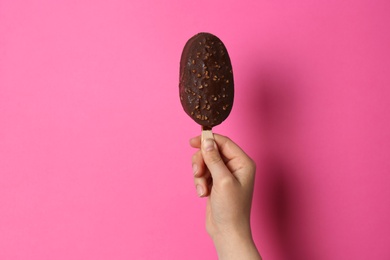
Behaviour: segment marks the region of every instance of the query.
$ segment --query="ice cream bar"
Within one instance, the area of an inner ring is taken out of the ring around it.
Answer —
[[[188,40],[183,50],[180,63],[180,71],[179,90],[181,103],[185,112],[197,123],[202,126],[202,130],[210,130],[215,126],[220,124],[227,118],[231,111],[234,97],[234,87],[232,67],[230,59],[226,48],[219,38],[209,33],[199,33]]]

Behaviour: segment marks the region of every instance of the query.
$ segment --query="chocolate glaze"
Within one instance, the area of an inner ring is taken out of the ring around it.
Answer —
[[[225,46],[219,38],[209,33],[199,33],[188,40],[183,50],[180,63],[180,73],[179,88],[181,104],[186,113],[196,122],[204,127],[209,128],[220,124],[227,118],[231,111],[234,97],[234,86],[231,62]]]

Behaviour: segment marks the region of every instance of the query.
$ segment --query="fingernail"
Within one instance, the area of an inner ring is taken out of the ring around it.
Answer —
[[[204,195],[204,191],[202,186],[198,184],[197,186],[196,184],[196,190],[199,197],[202,197]]]
[[[203,142],[203,149],[206,151],[210,151],[216,148],[215,145],[215,143],[213,139],[205,139]]]
[[[193,175],[196,175],[198,171],[198,166],[195,164],[192,165]]]

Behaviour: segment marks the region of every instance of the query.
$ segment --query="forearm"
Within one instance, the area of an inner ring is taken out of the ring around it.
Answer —
[[[243,259],[248,260],[260,260],[262,259],[256,247],[251,235],[247,235],[231,234],[233,235],[217,237],[213,238],[214,243],[216,250],[218,254],[219,260],[239,260]]]

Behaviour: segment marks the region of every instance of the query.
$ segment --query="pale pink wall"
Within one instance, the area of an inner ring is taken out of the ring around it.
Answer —
[[[252,221],[255,240],[265,259],[338,259],[390,259],[390,188],[390,107],[390,1],[310,1],[104,1],[0,0],[0,259],[96,259],[217,259],[213,246],[204,229],[204,200],[198,199],[193,186],[190,158],[193,152],[187,139],[199,133],[199,127],[188,118],[181,108],[178,96],[178,66],[182,48],[188,38],[200,31],[213,32],[224,41],[231,55],[236,83],[236,98],[231,117],[214,131],[234,138],[256,161],[258,166]]]

